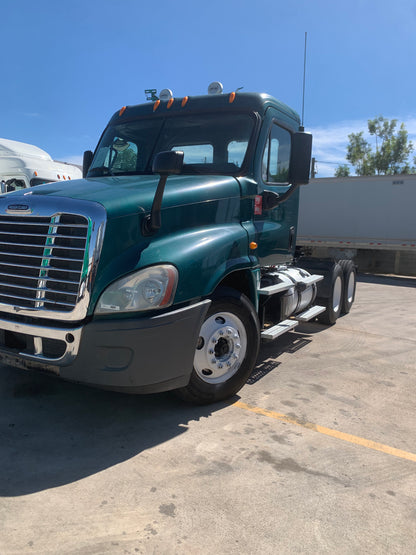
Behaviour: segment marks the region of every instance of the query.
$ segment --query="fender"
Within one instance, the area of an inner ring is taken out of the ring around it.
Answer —
[[[154,263],[155,259],[163,263],[173,263],[179,271],[179,281],[175,300],[175,304],[209,296],[223,279],[237,270],[251,269],[255,267],[255,262],[248,254],[248,238],[245,229],[238,223],[219,224],[219,225],[188,230],[162,237],[158,240],[153,240],[142,254],[140,262],[140,268]]]

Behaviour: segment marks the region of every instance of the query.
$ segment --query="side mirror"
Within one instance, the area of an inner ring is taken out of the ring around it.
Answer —
[[[309,181],[311,160],[312,148],[312,135],[301,131],[296,133],[292,136],[291,155],[289,173],[289,182],[293,185],[306,185]]]
[[[144,236],[150,235],[159,230],[161,226],[161,208],[163,196],[167,179],[169,175],[180,174],[183,168],[184,151],[164,151],[158,153],[153,160],[152,169],[153,173],[159,174],[160,177],[152,205],[150,214],[143,219],[142,230]]]
[[[86,177],[92,162],[93,156],[93,152],[89,150],[84,152],[83,159],[83,168],[82,173],[84,178]]]
[[[161,175],[180,174],[183,168],[183,164],[184,154],[182,151],[164,151],[158,153],[155,157],[153,161],[152,168],[153,173]]]

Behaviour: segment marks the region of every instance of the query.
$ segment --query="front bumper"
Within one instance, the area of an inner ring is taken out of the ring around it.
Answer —
[[[26,369],[32,369],[52,372],[64,379],[104,388],[132,393],[149,393],[163,391],[183,386],[189,383],[199,331],[210,304],[209,299],[193,305],[156,316],[121,320],[109,320],[93,321],[82,327],[67,329],[61,329],[17,323],[0,319],[0,328],[4,340],[0,349],[0,363]]]

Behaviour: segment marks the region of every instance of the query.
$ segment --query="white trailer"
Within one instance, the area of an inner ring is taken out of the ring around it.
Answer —
[[[383,176],[312,179],[307,187],[303,187],[300,194],[299,220],[297,240],[297,245],[315,256],[332,256],[336,258],[350,258],[355,259],[360,269],[364,270],[411,275],[416,275],[416,175]]]
[[[65,180],[77,179],[82,177],[82,171],[77,167],[68,163],[54,161],[48,153],[41,149],[33,145],[6,139],[0,139],[0,171],[1,193],[5,193],[19,189],[30,187],[50,182]]]

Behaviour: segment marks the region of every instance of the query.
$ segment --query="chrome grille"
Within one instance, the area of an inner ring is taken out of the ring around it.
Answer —
[[[20,216],[0,215],[0,304],[11,305],[24,309],[46,311],[71,312],[77,304],[81,282],[86,272],[86,251],[88,246],[89,226],[88,219],[84,216],[65,213],[56,214],[52,216]]]

